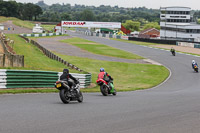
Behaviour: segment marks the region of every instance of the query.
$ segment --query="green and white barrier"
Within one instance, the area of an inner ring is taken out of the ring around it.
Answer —
[[[38,37],[51,36],[62,35],[62,33],[41,33],[37,34],[20,34],[21,36],[28,37]]]
[[[4,69],[0,69],[0,88],[41,88],[46,87],[44,88],[50,87],[54,87],[56,81],[59,80],[60,75],[62,74],[61,72],[43,71],[25,70],[16,70]],[[91,74],[83,74],[71,73],[75,78],[79,79],[81,88],[85,88],[89,86],[91,82]]]
[[[70,73],[71,75],[75,77],[75,78],[79,80],[80,84],[81,89],[82,88],[85,88],[89,86],[90,86],[91,82],[91,74],[84,74]],[[59,77],[61,76],[62,72],[60,72],[58,73]]]

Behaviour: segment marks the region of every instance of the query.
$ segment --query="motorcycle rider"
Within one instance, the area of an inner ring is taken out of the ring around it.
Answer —
[[[106,72],[105,72],[104,68],[100,68],[100,73],[98,75],[98,79],[102,79],[106,81],[107,83],[108,81],[108,85],[112,88],[111,91],[112,92],[114,92],[114,88],[111,84],[111,83],[113,80],[113,78]],[[113,84],[113,83],[112,82],[112,84]]]
[[[68,82],[68,84],[71,89],[75,89],[76,84],[77,84],[80,82],[70,74],[69,75],[69,70],[67,69],[63,69],[63,73],[60,77],[60,80],[63,80]],[[74,82],[70,81],[71,78]]]
[[[175,52],[175,50],[172,46],[170,52],[173,53]]]
[[[196,61],[194,60],[192,60],[192,67],[194,70],[194,65],[197,65],[198,68],[198,65]]]

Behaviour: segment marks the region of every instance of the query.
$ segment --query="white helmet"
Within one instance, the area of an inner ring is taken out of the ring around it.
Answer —
[[[195,64],[195,60],[192,60],[192,64]]]

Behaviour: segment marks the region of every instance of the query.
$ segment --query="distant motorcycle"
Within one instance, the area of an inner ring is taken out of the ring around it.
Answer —
[[[195,63],[194,67],[194,71],[197,72],[198,72],[198,67]]]
[[[62,80],[60,81],[56,81],[55,86],[59,91],[60,98],[62,102],[66,104],[70,102],[70,101],[74,101],[78,100],[76,101],[81,102],[83,101],[83,96],[81,91],[80,90],[80,83],[76,85],[74,89],[70,88],[67,81],[62,81]]]
[[[175,50],[171,50],[172,55],[175,56]]]
[[[108,96],[106,95],[111,94],[116,95],[117,93],[115,89],[114,90],[114,92],[111,92],[112,88],[113,87],[114,87],[113,82],[112,81],[108,82],[102,79],[99,79],[96,81],[99,86],[100,86],[100,90],[103,95],[104,96]]]

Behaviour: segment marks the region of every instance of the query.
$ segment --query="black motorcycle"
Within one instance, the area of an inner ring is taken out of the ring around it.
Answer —
[[[63,80],[59,81],[56,81],[55,86],[59,91],[60,98],[62,102],[66,104],[70,102],[71,101],[77,101],[81,103],[83,100],[83,96],[81,91],[80,90],[80,83],[76,84],[77,85],[73,88],[70,88],[67,81],[62,81]]]

